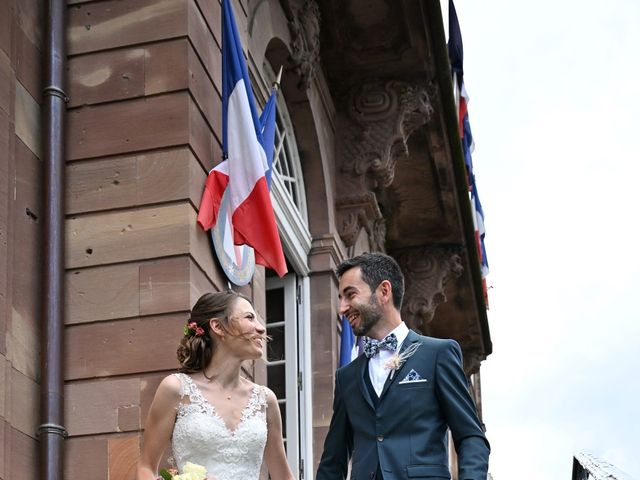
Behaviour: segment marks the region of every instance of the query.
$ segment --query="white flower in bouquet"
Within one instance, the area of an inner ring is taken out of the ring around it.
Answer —
[[[173,480],[207,480],[207,473],[205,467],[200,465],[189,462],[187,462],[184,466],[181,474],[175,474],[164,469],[161,473],[161,478],[164,480],[168,479]]]

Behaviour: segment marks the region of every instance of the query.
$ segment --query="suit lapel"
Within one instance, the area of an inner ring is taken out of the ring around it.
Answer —
[[[409,360],[408,358],[400,367],[400,368],[393,373],[393,378],[391,378],[391,375],[388,376],[380,396],[380,402],[384,396],[389,388],[391,384],[399,378],[402,371],[408,362]],[[419,341],[419,338],[417,334],[410,329],[409,332],[402,345],[399,351],[399,354],[402,354],[410,345]]]

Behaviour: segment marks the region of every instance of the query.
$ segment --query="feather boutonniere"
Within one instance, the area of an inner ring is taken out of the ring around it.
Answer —
[[[402,353],[396,353],[385,363],[384,368],[387,370],[391,370],[390,379],[393,379],[395,372],[400,369],[407,359],[411,357],[420,346],[420,343],[414,343],[403,351]]]

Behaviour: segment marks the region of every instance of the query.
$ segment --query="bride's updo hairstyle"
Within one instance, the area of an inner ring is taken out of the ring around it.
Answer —
[[[237,299],[242,298],[251,303],[245,295],[231,290],[220,292],[203,294],[198,300],[191,311],[191,315],[187,322],[184,333],[177,351],[177,357],[181,366],[180,371],[184,373],[193,373],[199,371],[204,371],[205,366],[210,362],[215,348],[215,343],[208,322],[215,317],[224,331],[231,334],[229,329],[231,309]]]

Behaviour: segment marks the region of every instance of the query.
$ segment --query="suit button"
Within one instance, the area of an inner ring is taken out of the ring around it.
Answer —
[[[377,438],[378,442],[382,442],[384,439],[385,438],[381,435],[377,436]]]

